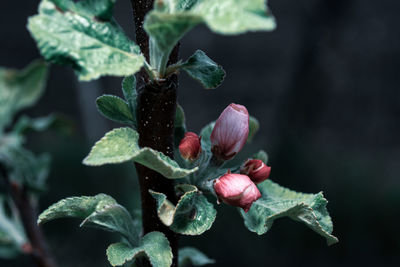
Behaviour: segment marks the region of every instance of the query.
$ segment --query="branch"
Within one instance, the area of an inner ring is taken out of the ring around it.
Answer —
[[[30,198],[26,188],[10,182],[6,168],[0,163],[0,173],[4,180],[6,189],[8,192],[17,208],[21,218],[26,235],[27,235],[32,247],[31,255],[36,263],[38,267],[53,267],[57,266],[47,247],[43,234],[40,228],[36,225],[37,214],[30,200]]]
[[[176,75],[172,75],[162,82],[154,83],[150,82],[146,73],[141,70],[138,80],[145,83],[138,89],[138,101],[137,112],[139,139],[139,145],[142,147],[149,147],[163,153],[173,159],[174,138],[174,121],[176,109],[178,80]],[[174,181],[166,178],[160,174],[140,164],[136,164],[141,192],[143,230],[144,234],[154,231],[163,232],[168,239],[173,253],[173,267],[178,267],[178,235],[165,226],[158,218],[156,202],[153,197],[148,193],[150,189],[155,191],[164,193],[169,200],[176,203],[177,200],[174,188]],[[143,0],[139,1],[131,0],[133,11],[135,25],[136,41],[147,61],[150,62],[149,57],[149,38],[143,27],[143,23],[145,16],[153,7],[153,0]],[[177,45],[172,52],[169,60],[169,64],[177,62],[179,49],[179,45]],[[148,261],[143,260],[140,264],[142,266],[151,266]]]

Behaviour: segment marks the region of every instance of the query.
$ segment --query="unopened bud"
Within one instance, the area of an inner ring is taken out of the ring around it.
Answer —
[[[249,176],[249,177],[254,183],[258,184],[262,182],[267,179],[268,179],[269,176],[271,171],[271,167],[267,166],[263,161],[256,159],[248,159],[240,169],[240,173]]]
[[[181,141],[179,145],[179,149],[181,156],[185,159],[192,161],[198,158],[201,152],[201,138],[196,134],[192,132],[186,132],[184,137]]]
[[[221,114],[216,122],[210,137],[211,142],[212,146],[212,151],[215,156],[219,159],[224,160],[228,160],[234,157],[243,147],[246,142],[248,136],[249,130],[249,115],[247,110],[244,106],[236,104],[230,104]]]
[[[261,197],[261,194],[258,189],[256,185],[252,182],[248,176],[240,174],[233,174],[229,172],[214,181],[214,189],[219,199],[225,203],[230,205],[240,207],[246,212],[250,209],[252,203]]]

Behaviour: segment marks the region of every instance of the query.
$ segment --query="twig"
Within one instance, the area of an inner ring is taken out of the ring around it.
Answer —
[[[41,230],[36,223],[37,215],[35,209],[32,204],[28,193],[26,187],[22,187],[14,183],[10,182],[6,168],[0,163],[0,173],[4,180],[6,188],[19,212],[25,232],[30,242],[32,249],[30,253],[38,267],[55,267],[57,266],[53,258],[48,250],[44,237]]]

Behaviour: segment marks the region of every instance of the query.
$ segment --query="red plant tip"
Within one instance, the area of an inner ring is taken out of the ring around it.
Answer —
[[[244,106],[237,104],[232,103],[227,107],[223,111],[216,122],[210,137],[211,142],[212,146],[212,151],[215,156],[219,159],[224,160],[228,160],[233,158],[243,147],[246,142],[248,136],[249,130],[249,115],[247,110]]]
[[[179,145],[179,149],[181,156],[185,159],[192,161],[196,160],[199,156],[201,152],[201,138],[196,134],[192,132],[186,132],[184,137],[181,141]]]
[[[266,180],[269,176],[271,171],[271,167],[267,166],[263,161],[256,159],[248,159],[240,169],[240,173],[249,176],[249,177],[254,183],[258,184]]]
[[[252,203],[261,197],[261,193],[259,191],[257,187],[251,180],[247,175],[227,173],[222,176],[214,181],[214,189],[218,197],[218,199],[227,204],[234,206],[240,207],[246,212],[251,208]]]

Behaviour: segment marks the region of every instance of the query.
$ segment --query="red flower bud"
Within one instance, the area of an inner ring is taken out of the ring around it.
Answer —
[[[192,132],[186,132],[184,137],[181,141],[179,145],[179,150],[181,155],[184,159],[188,159],[192,161],[198,158],[201,152],[201,138],[196,134]]]
[[[271,170],[271,167],[267,166],[263,161],[256,159],[248,159],[240,169],[240,173],[249,176],[249,177],[253,182],[257,184],[262,182],[268,178],[270,174]]]
[[[258,189],[256,185],[252,182],[248,176],[240,174],[233,174],[229,172],[214,181],[214,189],[219,199],[225,203],[234,206],[240,207],[246,212],[251,208],[252,203],[261,197],[261,194]]]
[[[216,122],[213,130],[211,134],[210,138],[212,145],[212,151],[215,156],[220,159],[224,160],[228,160],[234,157],[243,147],[247,139],[249,131],[249,115],[247,110],[244,106],[236,104],[230,104],[221,114]]]

